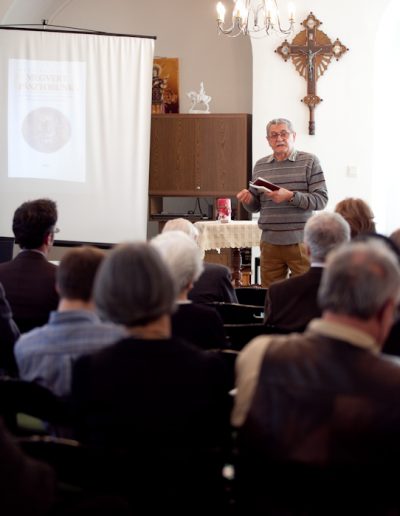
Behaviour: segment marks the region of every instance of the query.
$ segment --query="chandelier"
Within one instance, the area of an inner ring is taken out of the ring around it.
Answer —
[[[217,11],[218,15],[217,19],[218,33],[227,35],[230,37],[236,37],[240,35],[251,35],[257,33],[261,35],[269,35],[273,32],[289,35],[294,30],[294,4],[289,2],[288,9],[289,13],[288,18],[288,25],[285,29],[281,23],[277,2],[277,0],[234,0],[234,5],[232,15],[232,22],[229,27],[225,27],[225,7],[220,0],[217,5]]]

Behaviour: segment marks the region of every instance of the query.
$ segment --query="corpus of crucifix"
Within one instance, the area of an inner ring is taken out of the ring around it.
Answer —
[[[305,78],[307,82],[307,95],[301,100],[309,107],[309,135],[315,135],[315,124],[314,113],[315,107],[323,100],[316,93],[316,83],[319,78],[324,73],[333,57],[337,60],[348,50],[337,38],[333,43],[327,35],[317,28],[322,24],[311,11],[302,24],[305,29],[296,35],[291,44],[286,39],[275,51],[286,61],[290,58],[301,76]]]

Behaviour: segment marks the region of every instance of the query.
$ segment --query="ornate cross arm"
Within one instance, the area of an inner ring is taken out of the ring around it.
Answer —
[[[315,126],[314,113],[315,107],[323,100],[316,94],[316,83],[326,70],[333,56],[338,61],[348,49],[337,38],[333,43],[327,35],[317,28],[322,24],[311,11],[308,16],[302,23],[305,29],[297,34],[290,44],[286,39],[275,51],[286,61],[290,58],[299,74],[307,80],[307,95],[301,100],[308,106],[310,115],[309,124],[309,134],[315,134]]]

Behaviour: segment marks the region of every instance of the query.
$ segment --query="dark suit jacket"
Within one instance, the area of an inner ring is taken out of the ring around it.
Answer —
[[[234,303],[238,303],[236,294],[231,282],[231,274],[228,268],[219,264],[204,262],[204,270],[200,277],[195,283],[193,288],[188,295],[189,299],[197,303],[206,303],[218,301],[221,302]]]
[[[318,306],[317,299],[317,294],[323,270],[323,267],[311,267],[307,273],[272,284],[269,288],[266,295],[265,310],[265,320],[266,324],[275,326],[292,331],[304,329],[311,320],[321,315],[321,311]]]
[[[0,370],[5,371],[8,375],[16,376],[18,371],[13,351],[15,342],[19,336],[19,331],[12,317],[12,313],[8,302],[5,296],[5,293],[2,285],[0,282]]]
[[[177,309],[171,317],[172,325],[172,336],[181,338],[203,349],[212,349],[225,348],[226,344],[225,333],[222,319],[215,309],[198,303],[187,303],[178,305]]]
[[[7,299],[11,307],[15,321],[21,332],[25,332],[35,327],[45,324],[48,320],[49,313],[57,308],[59,298],[55,288],[55,280],[56,266],[52,264],[40,253],[33,251],[27,250],[21,252],[11,261],[0,264],[0,282],[3,284]]]

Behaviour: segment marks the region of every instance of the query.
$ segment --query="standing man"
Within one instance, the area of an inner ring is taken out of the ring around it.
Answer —
[[[267,140],[274,153],[258,160],[253,171],[253,180],[260,177],[276,184],[281,188],[271,192],[261,192],[253,188],[242,190],[236,195],[248,212],[260,212],[259,226],[262,230],[261,244],[261,279],[263,287],[267,287],[275,281],[286,278],[289,272],[294,276],[308,271],[309,263],[303,239],[304,225],[311,216],[313,211],[322,209],[327,205],[328,195],[324,175],[317,157],[312,154],[295,150],[294,145],[296,134],[290,121],[282,118],[270,120],[267,126]]]

